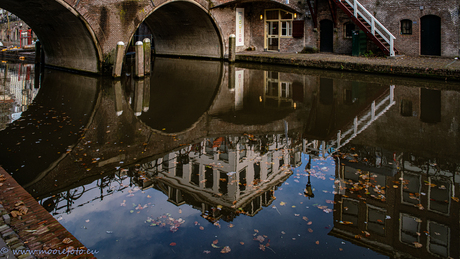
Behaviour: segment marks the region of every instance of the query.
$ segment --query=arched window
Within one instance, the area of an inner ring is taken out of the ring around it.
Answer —
[[[407,19],[403,19],[405,20],[401,20],[401,34],[406,35],[411,35],[412,33],[412,21]]]

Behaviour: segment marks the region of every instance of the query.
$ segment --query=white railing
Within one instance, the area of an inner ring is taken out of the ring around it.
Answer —
[[[385,113],[395,104],[394,97],[394,90],[395,86],[391,84],[389,94],[376,105],[376,101],[373,101],[370,108],[370,111],[364,114],[361,118],[355,117],[353,123],[347,131],[343,132],[343,134],[340,130],[337,134],[337,139],[330,142],[330,144],[336,151],[348,143],[359,134],[366,129],[376,120]]]
[[[371,33],[375,36],[377,32],[389,45],[390,56],[395,56],[394,45],[394,40],[396,39],[378,20],[361,4],[356,0],[345,0],[353,9],[354,13],[353,14],[356,18],[361,17],[371,26]],[[343,0],[338,0],[341,2]]]
[[[345,146],[347,144],[358,135],[366,129],[376,120],[389,110],[395,103],[394,98],[394,90],[395,86],[391,84],[388,95],[381,99],[378,103],[374,100],[368,110],[360,117],[356,116],[353,120],[353,123],[349,126],[347,131],[342,132],[340,129],[337,134],[337,138],[333,140],[320,142],[316,140],[309,143],[304,143],[304,152],[313,151],[317,152],[319,156],[325,157],[339,151],[341,147]]]

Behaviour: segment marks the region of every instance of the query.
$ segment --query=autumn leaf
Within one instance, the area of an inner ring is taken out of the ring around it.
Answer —
[[[172,242],[168,245],[172,246],[176,246],[176,243],[174,242]]]
[[[218,243],[218,239],[217,239],[212,242],[212,243],[216,245]]]
[[[316,241],[315,244],[319,245],[319,241]]]
[[[229,246],[225,246],[221,251],[221,253],[229,253],[231,250]]]
[[[74,241],[69,238],[64,238],[66,239],[63,239],[62,243],[67,244],[69,244],[73,242]]]

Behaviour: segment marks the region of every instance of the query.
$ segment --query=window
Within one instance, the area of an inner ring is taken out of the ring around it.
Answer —
[[[406,35],[411,35],[412,33],[412,21],[407,19],[403,20],[401,20],[401,34]]]
[[[292,36],[292,21],[282,21],[281,24],[281,36]]]
[[[293,17],[294,17],[293,13],[287,12],[283,10],[265,10],[265,19],[267,23],[267,31],[268,35],[275,35],[283,37],[292,37],[293,25]],[[277,29],[279,25],[281,30]]]
[[[350,22],[344,24],[344,38],[352,38],[353,34],[353,30],[355,30],[355,24],[354,24]]]
[[[422,222],[420,219],[410,216],[406,214],[400,214],[400,241],[407,244],[412,245],[416,242],[420,242],[420,236],[416,233],[420,233],[420,222]]]

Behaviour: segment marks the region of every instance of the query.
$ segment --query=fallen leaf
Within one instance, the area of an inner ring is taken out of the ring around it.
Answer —
[[[318,245],[319,245],[319,241],[314,242]]]
[[[74,241],[69,238],[64,238],[66,239],[63,239],[62,243],[67,244],[69,244],[73,242]]]
[[[241,245],[244,245],[244,242],[240,242]]]
[[[221,253],[229,253],[231,250],[229,246],[225,246],[221,251]]]
[[[175,242],[171,242],[170,245],[171,246],[176,246],[176,243]]]
[[[212,242],[212,243],[216,245],[218,243],[218,239],[217,239]]]

